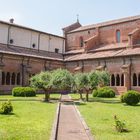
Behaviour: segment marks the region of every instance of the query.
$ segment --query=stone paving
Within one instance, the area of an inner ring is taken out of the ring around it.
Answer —
[[[62,95],[61,101],[60,116],[59,120],[58,131],[57,140],[89,140],[88,136],[80,119],[72,101],[69,97],[68,95]]]

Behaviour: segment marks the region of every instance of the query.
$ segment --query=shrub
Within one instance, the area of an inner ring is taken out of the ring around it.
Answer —
[[[15,87],[14,89],[13,87],[12,94],[13,96],[17,96],[28,97],[36,96],[36,92],[34,88],[28,87]]]
[[[140,100],[140,95],[137,91],[131,90],[128,91],[122,95],[121,96],[121,102],[125,103],[129,105],[134,105],[138,104],[138,103]]]
[[[13,107],[10,101],[6,101],[8,102],[3,102],[0,109],[0,113],[3,114],[9,114],[13,111]]]
[[[112,88],[108,87],[100,87],[102,88],[98,88],[98,89],[93,91],[93,97],[101,97],[110,98],[115,97],[115,92]]]
[[[115,127],[118,133],[119,132],[126,132],[128,130],[126,129],[125,128],[125,122],[118,119],[116,115],[114,117],[115,123]]]

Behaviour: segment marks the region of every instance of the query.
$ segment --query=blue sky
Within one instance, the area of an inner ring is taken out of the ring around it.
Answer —
[[[14,18],[16,23],[43,31],[59,35],[63,35],[62,34],[61,28],[73,23],[76,21],[76,15],[79,14],[79,19],[81,24],[83,25],[92,24],[109,20],[125,17],[129,16],[140,15],[140,0],[0,0],[0,20],[8,21],[10,18]]]

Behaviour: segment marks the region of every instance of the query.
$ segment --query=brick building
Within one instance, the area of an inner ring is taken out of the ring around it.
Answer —
[[[111,75],[110,79],[110,84],[116,91],[120,93],[129,89],[140,90],[140,16],[134,16],[130,17],[86,26],[82,26],[79,21],[67,27],[63,28],[64,37],[57,36],[25,27],[17,25],[13,23],[9,23],[0,21],[0,78],[1,76],[0,89],[2,91],[7,91],[18,85],[25,86],[29,84],[28,80],[30,76],[44,70],[50,70],[62,67],[67,69],[73,72],[88,72],[92,70],[108,70]]]

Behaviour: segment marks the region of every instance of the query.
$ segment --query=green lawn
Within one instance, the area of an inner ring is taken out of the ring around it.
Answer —
[[[0,95],[0,101],[4,100],[8,100],[6,99],[11,100],[41,100],[46,96],[43,94],[38,94],[34,97],[15,97],[11,95]],[[52,100],[58,100],[60,98],[60,94],[51,94],[50,97]]]
[[[81,103],[76,103],[78,107],[86,122],[90,128],[92,133],[95,137],[96,140],[140,140],[140,104],[137,106],[128,106],[124,104],[120,103],[118,96],[117,98],[110,99],[108,98],[95,98],[93,99],[91,95],[90,97],[90,102],[86,103],[85,102]],[[116,115],[121,119],[119,120],[125,120],[126,124],[126,128],[130,131],[129,132],[121,133],[116,132],[115,129],[114,124],[114,120],[113,116]],[[73,95],[71,95],[73,99],[77,99],[80,97],[77,95],[71,94]]]
[[[9,115],[0,115],[0,140],[21,140],[19,139],[26,140],[49,140],[52,127],[54,119],[56,113],[57,103],[55,102],[51,103],[47,103],[39,101],[29,101],[27,98],[27,101],[13,101],[12,102],[14,109],[13,114]],[[7,96],[0,96],[0,99],[11,99],[16,98],[18,97]],[[41,99],[45,96],[43,95],[37,95],[37,97],[31,97],[29,98]],[[59,96],[58,94],[54,94],[50,96],[54,99],[59,98]],[[24,97],[19,97],[22,100],[22,99],[26,100],[25,99]],[[0,104],[2,102],[1,100]]]

